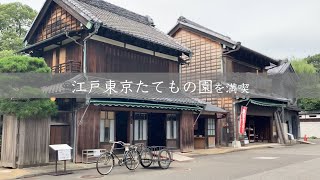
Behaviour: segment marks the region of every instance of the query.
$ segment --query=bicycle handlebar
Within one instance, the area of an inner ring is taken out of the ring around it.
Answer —
[[[127,143],[125,143],[121,141],[115,141],[117,142],[113,141],[109,141],[110,143],[115,144],[119,144],[123,146],[126,144]]]

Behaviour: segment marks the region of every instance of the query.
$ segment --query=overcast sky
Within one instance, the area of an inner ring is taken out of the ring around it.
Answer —
[[[299,58],[315,54],[320,53],[320,1],[318,0],[238,0],[148,0],[109,0],[107,1],[143,15],[149,15],[154,19],[156,26],[163,31],[167,32],[175,25],[178,18],[181,15],[213,30],[222,34],[226,35],[248,47],[271,57],[278,59],[295,57]],[[28,5],[39,11],[45,0],[18,0],[19,1]],[[1,3],[13,2],[17,0],[0,0]]]

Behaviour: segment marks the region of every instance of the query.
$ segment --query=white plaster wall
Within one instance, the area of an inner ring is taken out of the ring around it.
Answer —
[[[309,137],[314,136],[318,138],[320,138],[320,122],[300,122],[301,137],[304,137],[306,133],[307,137]]]

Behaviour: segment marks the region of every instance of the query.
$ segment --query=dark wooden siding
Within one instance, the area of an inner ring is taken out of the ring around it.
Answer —
[[[81,124],[77,125],[77,145],[75,150],[76,152],[76,162],[82,162],[81,158],[82,150],[87,149],[95,149],[99,148],[99,139],[100,133],[99,135],[100,129],[99,130],[100,124],[100,110],[98,107],[92,106],[88,108],[88,109],[84,116],[83,120]],[[83,116],[85,109],[80,109],[82,110],[77,111],[77,121],[79,124],[82,116]]]
[[[82,58],[83,54],[82,47],[79,45],[74,43],[70,43],[65,45],[64,45],[54,49],[47,51],[44,52],[43,55],[42,55],[45,60],[45,61],[49,67],[52,67],[53,65],[53,56],[54,52],[58,53],[59,52],[61,48],[65,48],[66,52],[66,59],[62,61],[67,62],[71,60],[75,62],[82,62]],[[57,55],[56,53],[56,61],[55,65],[59,65],[59,62],[62,60],[59,60],[59,54]]]
[[[57,144],[67,144],[70,146],[71,146],[70,137],[70,126],[60,125],[56,125],[52,126],[51,124],[50,129],[50,145]],[[49,154],[49,160],[50,162],[54,162],[56,158],[55,151],[54,152],[51,148]]]
[[[146,54],[115,46],[107,44],[102,42],[94,41],[89,41],[88,46],[88,64],[89,72],[99,72],[97,73],[106,72],[157,72],[162,73],[164,72],[179,73],[178,62]]]
[[[189,152],[194,150],[194,125],[193,127],[194,121],[194,116],[192,112],[183,111],[181,115],[180,124],[180,146],[181,152]]]
[[[65,10],[58,5],[54,3],[53,3],[49,9],[51,9],[46,13],[48,14],[45,18],[41,23],[36,31],[35,36],[32,42],[30,42],[31,44],[42,41],[49,38],[54,36],[62,32],[70,30],[79,30],[81,29],[80,22],[72,16]]]
[[[43,165],[48,163],[49,157],[49,125],[50,119],[27,119],[19,120],[13,116],[4,116],[3,128],[4,127],[1,156],[1,165],[5,167],[9,167],[16,168],[16,167],[21,168],[28,166],[32,166]]]

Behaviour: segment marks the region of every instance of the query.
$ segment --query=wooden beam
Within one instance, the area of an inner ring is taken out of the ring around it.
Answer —
[[[46,14],[46,13],[52,2],[52,0],[47,0],[44,5],[43,7],[37,16],[30,29],[28,33],[27,32],[26,40],[29,42],[31,38],[35,32],[36,30],[39,26],[39,25],[42,21],[42,20]]]
[[[179,111],[162,110],[154,109],[150,109],[134,108],[117,107],[115,107],[99,106],[100,109],[106,111],[117,111],[136,112],[154,113],[164,113],[168,114],[171,113],[175,113],[177,114],[181,112]]]
[[[70,7],[60,0],[52,0],[64,9],[69,13],[75,18],[81,22],[82,24],[86,26],[87,24],[90,20],[87,19],[81,15],[76,11]]]

